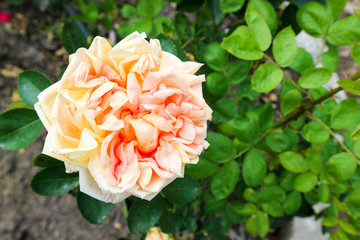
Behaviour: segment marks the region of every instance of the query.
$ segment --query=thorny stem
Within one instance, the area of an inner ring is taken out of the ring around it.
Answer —
[[[360,162],[354,154],[343,142],[338,139],[333,131],[324,123],[318,118],[312,114],[308,112],[303,113],[309,118],[317,122],[323,126],[330,134],[340,145],[343,149],[347,152],[356,160],[359,165],[360,163]]]
[[[312,100],[314,100],[313,96],[307,91],[300,87],[286,72],[283,71],[284,75],[293,85],[296,89],[305,94]],[[265,58],[269,60],[270,62],[275,63],[281,70],[281,68],[271,57],[264,53]]]

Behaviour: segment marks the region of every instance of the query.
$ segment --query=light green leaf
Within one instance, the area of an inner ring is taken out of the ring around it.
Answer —
[[[299,80],[299,85],[304,88],[317,88],[328,82],[331,77],[332,73],[331,69],[325,68],[313,68],[303,73]]]
[[[321,202],[326,203],[328,202],[331,196],[328,185],[321,183],[318,188],[318,197]]]
[[[329,137],[330,134],[329,133],[326,128],[319,123],[314,121],[312,121],[304,126],[301,132],[301,134],[304,138],[306,141],[314,143],[322,143],[326,141]]]
[[[137,13],[136,9],[133,5],[129,4],[124,4],[121,9],[121,13],[123,17],[128,18],[136,17]]]
[[[351,213],[352,216],[358,218],[360,217],[360,189],[354,189],[356,190],[348,195],[345,201],[345,205],[349,213]]]
[[[340,16],[340,15],[344,9],[348,0],[328,0],[327,2],[327,6],[333,18],[335,19]]]
[[[270,203],[265,203],[261,205],[263,210],[267,213],[268,213],[269,216],[274,217],[280,217],[284,216],[284,209],[280,203],[276,202],[272,202]]]
[[[137,11],[139,15],[145,17],[150,18],[154,17],[160,12],[164,5],[165,1],[163,0],[139,0],[138,4],[137,5]]]
[[[332,227],[337,225],[338,223],[338,219],[334,217],[327,217],[323,219],[322,224],[323,225],[327,227]]]
[[[336,22],[330,27],[327,40],[332,44],[335,45],[349,45],[354,43],[358,43],[360,40],[360,19],[359,19],[355,16],[350,16]]]
[[[241,9],[245,2],[245,0],[220,0],[220,7],[222,12],[226,13],[230,13],[235,12]]]
[[[327,33],[331,19],[331,17],[327,10],[326,10],[324,6],[317,2],[312,2],[307,3],[300,8],[297,13],[296,16],[297,21],[299,26],[303,29],[309,34],[315,37],[322,37]]]
[[[291,89],[293,90],[288,91],[283,97],[281,101],[281,105],[280,105],[282,113],[285,115],[291,112],[299,106],[301,105],[302,99],[300,92],[295,89]]]
[[[267,233],[269,229],[269,221],[267,216],[263,213],[259,211],[253,216],[246,221],[245,230],[254,235],[259,235],[260,237],[264,237]]]
[[[231,53],[233,55],[241,59],[250,60],[257,60],[262,58],[263,54],[258,45],[256,41],[249,36],[243,35],[233,34],[228,37],[224,38],[223,41],[220,46],[224,49]]]
[[[351,53],[351,55],[355,62],[359,65],[360,65],[360,45],[359,43],[355,43],[352,48]]]
[[[28,70],[21,73],[20,72],[18,83],[18,90],[21,97],[27,105],[33,108],[35,103],[38,102],[37,96],[45,89],[51,85],[51,83],[44,75],[39,72],[31,70]]]
[[[314,62],[312,56],[307,51],[302,48],[298,48],[296,57],[295,59],[290,66],[291,68],[300,73],[303,73],[308,70],[314,67]]]
[[[218,133],[213,132],[209,132],[206,139],[210,144],[210,145],[204,154],[205,157],[213,162],[218,163],[222,163],[227,162],[234,158],[236,154],[236,149],[233,143],[230,139],[223,135]]]
[[[275,201],[282,202],[284,201],[286,197],[286,193],[285,192],[281,187],[274,185],[270,186],[268,186],[263,189],[262,190],[259,194],[258,197],[258,202],[263,203],[269,203]]]
[[[283,78],[283,72],[282,70],[278,68],[276,64],[271,62],[269,62],[260,66],[255,72],[251,80],[252,89],[259,92],[266,92],[270,91],[276,87],[281,81]]]
[[[251,149],[245,156],[242,171],[242,175],[245,182],[248,186],[254,187],[259,185],[263,180],[266,174],[266,164],[265,159],[260,151],[256,149]]]
[[[212,42],[208,44],[207,44],[205,48],[205,53],[204,58],[209,67],[216,71],[217,71],[221,72],[225,70],[228,64],[228,62],[229,56],[227,52],[221,48],[219,43],[217,42]]]
[[[98,200],[79,191],[77,194],[77,203],[79,210],[84,218],[89,222],[93,224],[101,225],[104,224],[111,209],[114,205],[115,204],[110,203],[106,203]]]
[[[285,150],[289,147],[289,139],[287,135],[283,133],[273,133],[269,135],[268,135],[265,140],[267,145],[271,148],[270,149],[274,151],[275,152],[281,152]]]
[[[178,178],[165,187],[162,191],[162,192],[167,199],[172,202],[176,204],[185,204],[191,201],[196,197],[199,192],[201,188],[198,182],[190,177],[190,176],[185,175],[184,178]]]
[[[240,167],[238,163],[234,161],[231,161],[222,166],[215,175],[211,178],[210,185],[210,190],[217,200],[220,200],[225,198],[231,194],[234,190],[240,175]]]
[[[337,184],[342,182],[350,178],[354,173],[356,169],[356,159],[353,158],[350,154],[346,153],[340,153],[335,155],[334,155],[327,161],[323,167],[321,174],[321,179],[323,183],[330,184]]]
[[[357,100],[354,98],[349,98],[345,100],[344,100],[334,108],[332,113],[331,116],[331,127],[335,129],[339,129],[348,127],[356,113],[358,106]]]
[[[268,26],[271,31],[272,36],[276,33],[278,25],[278,21],[276,12],[273,6],[270,2],[262,0],[253,0],[248,3],[248,9],[250,9],[254,10],[264,19]]]
[[[323,66],[330,69],[334,72],[337,72],[339,61],[339,55],[337,47],[330,47],[329,50],[322,55],[322,62]]]
[[[280,161],[283,167],[287,170],[294,173],[302,173],[308,170],[308,165],[305,159],[298,153],[288,151],[290,152],[285,152],[279,155]]]
[[[207,79],[205,83],[208,90],[213,94],[218,96],[222,96],[227,94],[231,89],[230,81],[229,80],[223,73],[218,72],[214,72],[207,75]]]
[[[274,57],[277,63],[282,67],[286,67],[292,64],[292,63],[295,59],[297,55],[297,45],[295,37],[295,34],[290,26],[288,26],[279,32],[275,38],[273,42],[273,51]]]
[[[297,176],[294,183],[294,189],[300,192],[308,192],[312,190],[316,185],[318,180],[316,175],[312,173],[304,173]]]
[[[35,111],[28,109],[17,108],[3,113],[0,116],[0,148],[7,150],[15,150],[23,148],[27,146],[33,142],[37,138],[41,131],[43,127]]]
[[[345,232],[349,234],[354,236],[357,235],[357,231],[355,227],[350,223],[344,220],[340,219],[339,220],[339,224],[341,229]]]
[[[360,96],[360,83],[358,82],[356,82],[350,79],[342,79],[337,82],[339,85],[340,86],[344,88],[344,90],[348,91],[349,92],[357,95]]]
[[[322,163],[323,161],[321,156],[319,152],[315,147],[310,147],[312,148],[308,148],[305,153],[306,155],[307,163],[308,161],[309,168],[312,172],[316,174],[320,173],[322,167]]]
[[[259,13],[251,8],[247,8],[245,15],[245,18],[251,32],[259,46],[262,51],[264,51],[268,49],[271,43],[272,38],[270,30],[265,21]]]
[[[296,191],[293,191],[288,194],[284,203],[284,210],[286,214],[291,215],[295,213],[300,209],[302,202],[302,198],[300,193]]]

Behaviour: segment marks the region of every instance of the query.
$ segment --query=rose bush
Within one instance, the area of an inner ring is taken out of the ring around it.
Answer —
[[[60,80],[39,94],[35,109],[48,132],[44,146],[43,153],[65,162],[67,172],[79,171],[79,183],[81,191],[102,201],[115,203],[123,200],[131,195],[150,200],[175,178],[183,177],[185,164],[197,164],[200,153],[209,144],[204,140],[206,133],[206,121],[211,118],[211,110],[203,99],[201,83],[205,81],[204,75],[194,75],[202,65],[195,62],[183,62],[171,53],[162,51],[159,40],[145,40],[146,35],[134,32],[113,47],[104,38],[96,37],[88,49],[81,48],[71,55],[69,65]]]

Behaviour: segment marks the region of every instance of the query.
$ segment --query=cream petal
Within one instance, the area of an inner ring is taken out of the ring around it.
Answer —
[[[149,123],[141,119],[131,119],[130,122],[135,132],[136,137],[139,143],[138,148],[143,152],[150,152],[156,148],[158,144],[158,138],[159,134],[158,129]]]
[[[99,57],[101,57],[108,54],[108,52],[112,50],[112,48],[108,41],[104,38],[99,36],[96,36],[93,40],[89,48],[89,51]]]
[[[142,93],[140,85],[136,76],[134,73],[129,73],[127,79],[127,93],[129,101],[132,105],[136,107],[138,105],[139,101],[139,97],[141,94]]]

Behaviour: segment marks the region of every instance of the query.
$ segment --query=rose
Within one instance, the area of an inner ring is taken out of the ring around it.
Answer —
[[[171,235],[163,233],[159,227],[153,227],[148,230],[146,235],[145,240],[171,240],[175,239]]]
[[[150,200],[175,178],[184,176],[184,165],[197,163],[199,154],[208,146],[204,139],[206,132],[206,121],[211,118],[211,110],[203,100],[201,84],[205,79],[204,75],[193,75],[202,65],[195,62],[182,62],[175,56],[162,50],[158,40],[146,40],[145,35],[134,32],[113,47],[104,38],[96,37],[88,49],[81,48],[71,55],[69,65],[60,80],[39,94],[35,109],[48,132],[44,146],[43,153],[64,161],[67,172],[79,171],[79,179],[80,191],[105,202],[119,202],[131,195]]]

